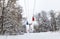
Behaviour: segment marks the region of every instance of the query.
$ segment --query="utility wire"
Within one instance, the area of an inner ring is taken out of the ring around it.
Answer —
[[[26,0],[24,0],[25,10],[26,12]]]
[[[26,8],[26,0],[24,0],[24,5],[25,5],[25,11],[27,11],[27,8]],[[27,13],[27,12],[26,13]]]
[[[34,15],[36,3],[36,0],[34,0],[33,11],[33,15]]]
[[[33,11],[33,17],[34,15],[36,4],[36,0],[34,0]],[[27,11],[26,2],[26,0],[24,0],[25,10],[26,11]],[[28,2],[28,12],[25,13],[29,13],[29,0]]]

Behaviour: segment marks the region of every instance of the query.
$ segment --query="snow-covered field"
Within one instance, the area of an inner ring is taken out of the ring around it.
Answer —
[[[60,39],[60,32],[43,32],[39,33],[27,33],[23,35],[11,36],[0,36],[0,39]]]

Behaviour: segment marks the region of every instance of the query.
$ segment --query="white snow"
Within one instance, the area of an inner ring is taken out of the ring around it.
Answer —
[[[23,35],[10,36],[0,36],[0,39],[60,39],[60,32],[43,32],[39,33],[27,33]]]

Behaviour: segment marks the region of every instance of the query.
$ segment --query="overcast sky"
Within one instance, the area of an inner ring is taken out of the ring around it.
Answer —
[[[35,1],[35,0],[19,0],[18,2],[23,8],[23,12],[25,17],[26,16],[30,22],[31,20],[32,15],[37,13],[43,10],[46,11],[48,11],[52,9],[56,11],[60,11],[60,0],[37,0],[36,1],[35,5],[35,6],[34,10],[35,9],[33,14],[34,1]]]

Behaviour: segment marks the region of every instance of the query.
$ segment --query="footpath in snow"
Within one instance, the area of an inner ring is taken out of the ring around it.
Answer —
[[[26,33],[23,35],[10,36],[0,36],[0,39],[60,39],[60,32],[43,32],[39,33]]]

